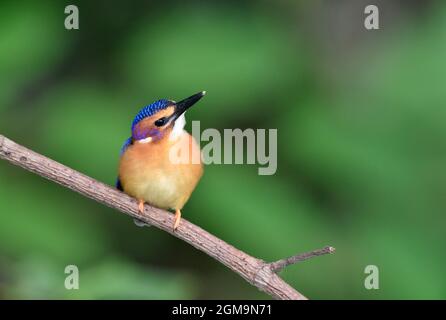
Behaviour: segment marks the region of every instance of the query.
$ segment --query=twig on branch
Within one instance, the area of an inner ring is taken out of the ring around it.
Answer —
[[[320,249],[315,250],[308,252],[299,254],[286,258],[279,260],[275,262],[269,263],[270,267],[273,272],[278,273],[288,266],[297,263],[317,256],[334,253],[335,252],[335,248],[328,246],[327,247]]]
[[[139,213],[136,200],[121,192],[96,180],[78,172],[44,156],[30,150],[0,135],[0,158],[68,188],[105,205],[118,210],[132,217],[163,230],[186,242],[222,263],[250,283],[276,299],[306,300],[304,296],[289,285],[276,274],[288,265],[319,255],[334,252],[334,248],[329,247],[271,263],[267,263],[260,259],[251,256],[239,250],[183,218],[177,230],[173,232],[172,228],[173,222],[173,215],[167,211],[146,205],[143,215]]]

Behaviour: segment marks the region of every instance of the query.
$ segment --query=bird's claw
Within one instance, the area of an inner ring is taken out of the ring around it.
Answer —
[[[135,225],[138,227],[146,227],[144,226],[150,227],[151,225],[139,219],[135,218],[133,220]]]
[[[148,224],[141,220],[136,218],[134,218],[134,222],[136,226],[141,227],[147,226],[150,227],[150,224]],[[142,214],[144,213],[144,200],[139,200],[138,203],[138,212]]]
[[[144,200],[139,200],[138,205],[138,210],[141,214],[144,213]]]
[[[181,212],[178,208],[175,212],[174,220],[174,224],[173,228],[174,232],[178,227],[180,223],[181,217]]]

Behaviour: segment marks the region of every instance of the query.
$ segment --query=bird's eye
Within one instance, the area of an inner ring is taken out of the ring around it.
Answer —
[[[164,118],[161,118],[155,121],[155,125],[158,127],[164,126],[166,122],[167,118],[166,120],[166,117],[162,117]]]

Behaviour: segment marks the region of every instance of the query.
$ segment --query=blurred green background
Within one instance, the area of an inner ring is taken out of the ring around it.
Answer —
[[[331,244],[338,252],[296,265],[283,272],[283,278],[311,299],[446,299],[445,201],[446,119],[446,5],[440,1],[373,1],[380,8],[380,30],[368,31],[364,29],[364,8],[370,1],[251,1],[117,1],[30,2],[2,1],[0,11],[0,134],[106,183],[114,185],[120,148],[130,132],[130,122],[140,108],[160,98],[180,99],[200,90],[208,90],[205,99],[188,113],[188,121],[201,120],[201,128],[278,128],[278,170],[274,176],[259,176],[255,165],[210,165],[183,212],[183,216],[240,249],[268,261]],[[211,299],[270,298],[209,257],[158,229],[135,227],[131,218],[0,160],[0,298],[64,298]],[[69,4],[79,5],[81,30],[64,30],[64,7]],[[375,264],[380,270],[380,290],[364,289],[364,267]],[[76,264],[80,271],[80,290],[64,289],[65,265]]]

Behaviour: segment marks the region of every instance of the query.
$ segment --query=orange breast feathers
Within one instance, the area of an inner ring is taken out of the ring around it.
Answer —
[[[123,189],[128,194],[140,200],[143,200],[159,208],[181,210],[199,181],[203,173],[203,169],[200,149],[194,138],[185,131],[174,140],[170,139],[167,136],[161,140],[144,143],[136,141],[125,151],[121,158],[119,166],[119,175]]]

